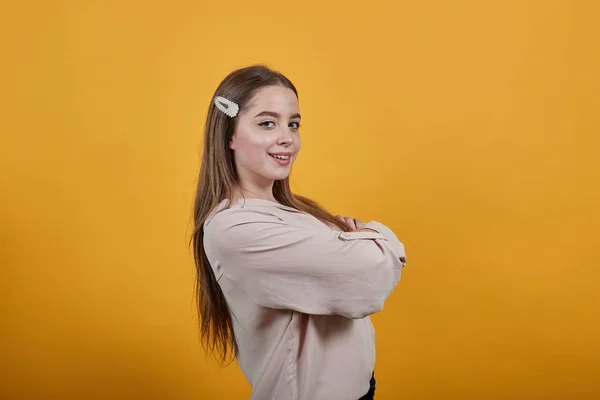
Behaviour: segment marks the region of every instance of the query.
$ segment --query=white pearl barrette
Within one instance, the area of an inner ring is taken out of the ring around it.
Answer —
[[[227,115],[232,118],[236,116],[239,110],[239,105],[225,98],[217,95],[214,99],[214,103],[217,108],[221,111]]]

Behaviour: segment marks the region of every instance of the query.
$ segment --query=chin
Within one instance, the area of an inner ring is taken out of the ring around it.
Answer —
[[[269,178],[273,180],[283,180],[290,176],[290,169],[288,169],[284,171],[279,170],[281,171],[271,172],[273,173],[269,174]]]
[[[283,180],[289,177],[290,173],[288,172],[289,173],[281,174],[274,174],[272,178],[274,180]]]

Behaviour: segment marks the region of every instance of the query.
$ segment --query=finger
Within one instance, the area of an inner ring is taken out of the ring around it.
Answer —
[[[357,229],[360,229],[364,227],[364,225],[360,219],[355,218],[354,221],[354,223]]]
[[[345,222],[348,227],[353,230],[355,230],[357,229],[355,223],[354,224],[354,219],[350,217],[345,217]]]
[[[341,222],[344,223],[345,223],[345,219],[340,215],[336,215],[335,218],[336,219]]]

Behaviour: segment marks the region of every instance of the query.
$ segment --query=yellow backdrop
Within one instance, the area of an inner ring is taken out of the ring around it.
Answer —
[[[406,243],[409,262],[400,285],[374,320],[377,333],[377,399],[600,399],[600,332],[599,181],[600,3],[592,0],[536,1],[383,1],[363,3],[261,1],[4,1],[0,6],[1,75],[0,160],[0,260],[1,266],[0,399],[154,398],[159,399],[247,399],[251,390],[235,364],[223,369],[204,357],[198,342],[193,295],[194,264],[187,245],[204,118],[212,91],[231,69],[262,61],[288,75],[299,88],[304,146],[293,175],[294,190],[323,202],[332,212],[383,221]]]

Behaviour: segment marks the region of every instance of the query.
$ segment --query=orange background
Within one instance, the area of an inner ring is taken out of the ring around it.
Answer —
[[[13,399],[153,398],[158,399],[247,399],[251,390],[235,364],[222,370],[204,356],[198,342],[193,295],[194,268],[187,244],[204,117],[212,92],[228,71],[261,61],[286,73],[299,88],[304,147],[293,173],[294,190],[323,202],[332,212],[383,221],[406,243],[409,262],[400,285],[374,320],[377,333],[377,399],[600,399],[600,273],[599,240],[600,168],[598,160],[600,125],[600,3],[593,1],[380,1],[371,3],[248,1],[4,1],[0,6],[1,75],[0,160],[0,398]]]

